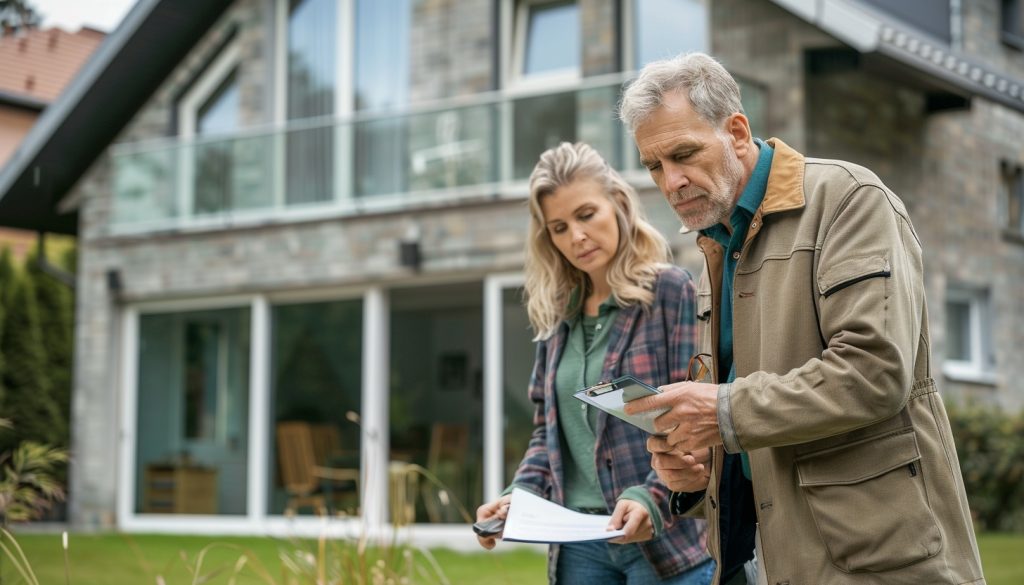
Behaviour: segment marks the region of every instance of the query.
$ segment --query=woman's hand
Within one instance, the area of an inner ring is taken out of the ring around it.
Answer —
[[[479,522],[497,517],[501,519],[506,519],[511,499],[511,495],[505,495],[491,502],[481,505],[476,512],[476,521]],[[498,539],[502,536],[502,532],[488,537],[477,535],[478,541],[483,548],[490,550],[494,548]]]
[[[622,529],[626,533],[621,537],[609,541],[613,543],[622,544],[647,541],[654,537],[654,526],[646,506],[639,502],[622,498],[617,503],[612,515],[609,525],[609,529]]]

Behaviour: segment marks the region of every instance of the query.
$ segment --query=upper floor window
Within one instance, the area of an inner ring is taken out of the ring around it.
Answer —
[[[1002,36],[1003,40],[1020,48],[1024,49],[1024,1],[1020,0],[1002,0],[1001,20]]]
[[[648,63],[657,60],[672,57],[684,52],[709,50],[709,30],[708,0],[633,0],[632,15],[634,22],[632,29],[633,67],[638,70]]]
[[[1014,165],[1004,161],[1001,165],[1000,188],[1000,204],[1001,212],[1000,216],[1001,226],[1006,233],[1012,236],[1024,237],[1024,169],[1019,165]]]
[[[520,0],[517,5],[514,36],[513,79],[517,81],[540,77],[547,79],[554,77],[578,77],[581,69],[580,12],[576,1],[562,1]]]
[[[992,354],[991,339],[992,335],[989,296],[988,291],[955,286],[947,289],[945,306],[946,334],[944,372],[951,377],[976,381],[985,381],[991,379],[994,362]]]
[[[334,0],[290,0],[287,28],[287,118],[291,120],[330,115],[335,112],[336,70],[336,9]]]
[[[355,41],[354,62],[355,108],[359,110],[377,110],[402,108],[409,102],[410,84],[410,40],[412,21],[412,8],[410,0],[358,0],[355,5]]]

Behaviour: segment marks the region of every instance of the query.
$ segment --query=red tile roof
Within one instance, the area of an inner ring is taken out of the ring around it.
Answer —
[[[25,96],[46,102],[53,101],[106,36],[103,32],[85,27],[74,33],[69,33],[59,28],[37,29],[0,38],[0,92]]]

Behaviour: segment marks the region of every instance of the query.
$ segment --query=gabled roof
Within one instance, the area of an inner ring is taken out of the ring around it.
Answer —
[[[55,99],[106,36],[103,32],[89,28],[83,28],[73,34],[58,28],[32,30],[0,38],[0,93],[21,97],[48,104]]]
[[[0,226],[70,234],[77,233],[77,211],[60,213],[58,203],[184,57],[229,5],[232,0],[139,0],[117,29],[106,38],[56,100],[47,108],[0,172]]]
[[[918,79],[925,78],[930,85],[964,96],[980,96],[1024,113],[1024,80],[1013,77],[951,48],[949,44],[898,18],[894,18],[865,3],[854,0],[771,0],[776,4],[820,28],[863,54],[882,56],[903,67],[905,73]]]

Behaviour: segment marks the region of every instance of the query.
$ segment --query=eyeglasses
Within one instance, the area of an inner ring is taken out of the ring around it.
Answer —
[[[712,356],[708,353],[700,353],[691,357],[688,364],[686,381],[701,382],[709,382],[711,371]]]

